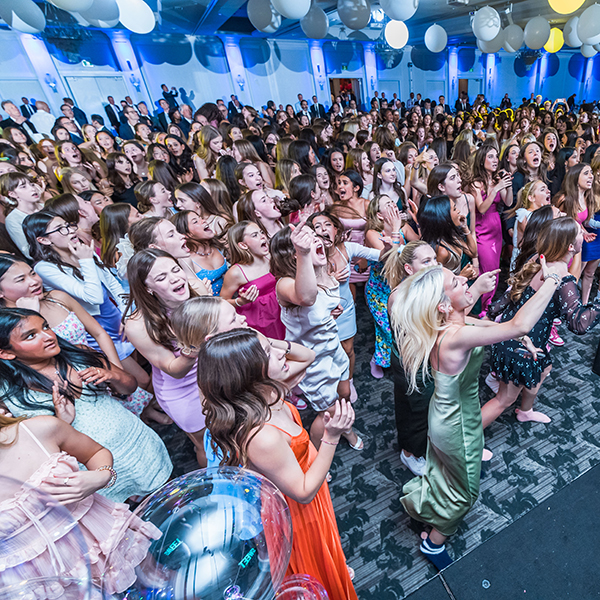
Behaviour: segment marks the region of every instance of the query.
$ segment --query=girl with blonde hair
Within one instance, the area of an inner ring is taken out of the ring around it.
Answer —
[[[440,570],[453,562],[445,549],[445,539],[456,532],[461,521],[478,498],[483,447],[483,434],[478,384],[479,372],[483,358],[483,346],[512,339],[527,334],[539,319],[560,283],[560,275],[556,268],[547,268],[542,259],[545,279],[537,293],[506,323],[491,323],[467,319],[467,313],[475,302],[465,279],[440,266],[430,267],[412,275],[400,284],[390,314],[410,392],[416,388],[419,373],[427,381],[430,361],[435,388],[429,407],[428,425],[429,429],[425,474],[408,482],[403,489],[402,505],[411,517],[432,527],[427,537],[422,540],[420,551]]]

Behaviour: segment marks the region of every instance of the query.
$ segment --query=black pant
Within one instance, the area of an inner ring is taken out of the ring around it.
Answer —
[[[434,384],[431,378],[424,385],[419,376],[417,380],[419,389],[408,394],[409,383],[406,378],[404,370],[397,356],[392,351],[391,361],[394,384],[395,415],[399,448],[413,454],[418,457],[424,457],[427,449],[428,419],[428,413],[429,403],[434,390]]]

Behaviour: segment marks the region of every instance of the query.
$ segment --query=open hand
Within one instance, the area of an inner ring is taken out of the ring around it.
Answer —
[[[68,247],[71,252],[75,258],[79,260],[93,258],[95,253],[94,245],[94,241],[93,239],[89,245],[85,244],[82,242],[78,241],[75,243],[69,243]]]
[[[113,376],[112,372],[107,369],[95,367],[89,367],[79,372],[79,375],[83,382],[89,385],[98,385],[112,380]]]
[[[52,390],[52,399],[56,417],[66,423],[71,424],[76,416],[76,412],[74,404],[65,398],[65,396],[60,393],[58,382],[54,382]]]

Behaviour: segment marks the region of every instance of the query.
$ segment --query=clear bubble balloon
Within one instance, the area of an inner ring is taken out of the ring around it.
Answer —
[[[441,52],[445,49],[447,42],[447,34],[444,28],[437,24],[430,26],[425,33],[424,40],[425,45],[430,52],[437,53]]]
[[[472,30],[477,39],[484,41],[491,41],[497,36],[501,29],[501,23],[500,16],[494,8],[486,6],[476,12],[472,22]]]
[[[327,14],[313,2],[310,10],[300,21],[300,23],[302,30],[307,37],[313,39],[322,39],[327,36],[329,21]]]
[[[93,590],[87,546],[82,532],[69,509],[57,504],[50,496],[28,485],[6,477],[0,477],[0,509],[2,516],[0,527],[0,600],[35,599],[87,600]]]
[[[369,23],[371,16],[371,8],[368,0],[338,0],[337,7],[339,17],[343,24],[347,27],[354,30],[359,30],[365,28]]]
[[[252,24],[256,29],[265,33],[273,33],[278,29],[281,24],[282,18],[275,10],[269,0],[249,0],[247,6],[247,11],[248,17]]]
[[[548,40],[550,36],[550,25],[544,17],[539,16],[531,19],[526,25],[524,31],[524,39],[525,43],[530,49],[537,50],[542,48]]]
[[[124,600],[187,600],[193,598],[205,600],[271,600],[283,580],[291,552],[292,528],[288,506],[282,494],[265,478],[249,470],[231,467],[195,471],[172,481],[146,499],[134,513],[143,520],[151,522],[162,532],[162,537],[152,544],[147,556],[136,569],[137,581],[124,595]]]
[[[524,33],[522,28],[519,25],[514,24],[507,26],[504,30],[504,39],[503,46],[506,51],[510,53],[514,53],[518,51],[521,47],[523,43],[524,37]]]
[[[393,20],[401,21],[405,21],[411,18],[417,11],[419,4],[419,0],[380,0],[380,6],[388,17]]]
[[[565,44],[576,49],[582,45],[582,42],[578,36],[577,32],[579,20],[579,16],[575,16],[568,20],[563,29],[563,33]]]
[[[592,45],[600,42],[600,5],[596,4],[593,4],[586,9],[580,16],[577,27],[577,35],[583,44]]]
[[[323,586],[315,577],[305,574],[288,575],[275,594],[275,600],[329,600],[329,596]]]

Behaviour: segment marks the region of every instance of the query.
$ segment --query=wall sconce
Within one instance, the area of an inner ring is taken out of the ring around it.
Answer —
[[[238,74],[236,80],[239,86],[241,91],[245,90],[244,89],[245,84],[245,80],[241,74]]]
[[[375,83],[374,78],[372,75],[370,78],[370,83],[372,91],[375,89]]]
[[[47,85],[51,88],[54,93],[58,93],[56,80],[51,74],[47,73],[44,80]]]
[[[141,79],[137,78],[132,72],[130,76],[130,81],[132,85],[133,85],[137,92],[140,92],[141,84]]]

